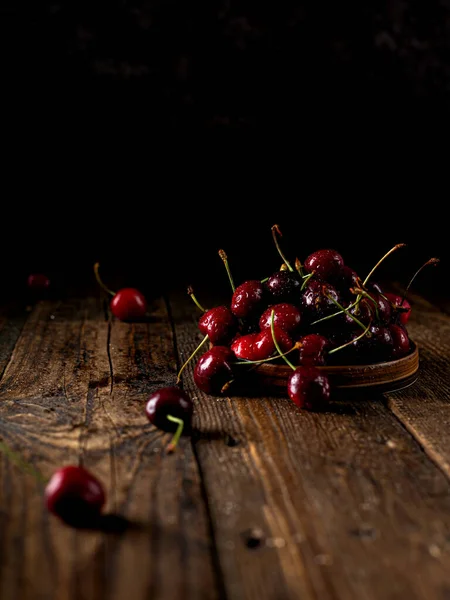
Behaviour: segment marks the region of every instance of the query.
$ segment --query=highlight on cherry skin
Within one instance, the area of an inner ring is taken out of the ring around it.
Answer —
[[[96,279],[101,288],[107,293],[112,296],[110,303],[110,309],[113,315],[118,319],[122,321],[129,322],[140,320],[146,316],[148,306],[145,296],[138,289],[129,287],[120,289],[116,292],[112,291],[104,284],[99,275],[99,263],[95,263],[94,267],[94,271]]]

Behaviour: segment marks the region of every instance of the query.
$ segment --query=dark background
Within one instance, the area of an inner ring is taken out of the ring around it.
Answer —
[[[335,247],[353,267],[365,273],[394,243],[405,242],[409,246],[386,261],[379,276],[407,281],[416,269],[431,256],[441,257],[440,270],[422,274],[416,285],[421,290],[447,289],[448,229],[445,211],[448,200],[448,114],[450,90],[450,6],[444,1],[421,2],[397,0],[386,3],[284,1],[274,4],[244,0],[200,2],[118,0],[106,2],[13,2],[2,7],[2,171],[3,185],[1,249],[6,290],[20,287],[30,271],[47,271],[57,287],[77,289],[92,281],[92,264],[100,260],[105,279],[144,288],[151,294],[192,283],[196,288],[229,285],[217,249],[225,248],[237,284],[246,277],[264,278],[280,263],[269,228],[279,223],[287,256],[302,259],[319,247]]]

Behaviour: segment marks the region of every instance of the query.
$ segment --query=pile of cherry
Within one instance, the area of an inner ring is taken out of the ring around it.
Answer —
[[[411,343],[406,326],[411,313],[411,306],[406,297],[409,287],[419,272],[427,265],[437,265],[438,259],[432,258],[419,268],[409,282],[402,296],[384,290],[373,278],[375,271],[386,258],[405,244],[398,244],[386,253],[363,280],[344,260],[335,249],[320,249],[310,254],[302,263],[296,258],[294,268],[284,255],[279,243],[280,229],[274,224],[272,234],[276,248],[282,259],[281,268],[263,280],[249,279],[236,287],[224,251],[218,251],[225,265],[232,290],[229,304],[203,309],[190,287],[188,293],[202,313],[198,323],[203,340],[179,370],[176,385],[157,389],[146,399],[143,410],[150,422],[161,430],[174,433],[166,452],[173,452],[182,434],[191,432],[194,409],[192,399],[179,385],[182,373],[188,363],[196,358],[193,376],[196,386],[206,394],[221,395],[248,370],[267,363],[284,361],[291,369],[287,381],[287,395],[300,409],[321,410],[329,403],[331,388],[327,374],[321,367],[334,364],[366,364],[399,359],[411,353]],[[57,470],[46,483],[45,496],[47,509],[67,524],[76,527],[97,527],[101,524],[106,495],[102,484],[92,473],[80,466],[68,465]],[[98,262],[94,267],[96,279],[105,292],[112,296],[110,309],[115,318],[129,323],[145,317],[148,305],[143,294],[135,288],[124,288],[116,292],[109,290],[99,278]],[[34,291],[48,289],[50,282],[43,274],[31,275],[27,283]],[[13,452],[0,440],[0,448],[14,458]],[[196,357],[208,344],[208,349]]]

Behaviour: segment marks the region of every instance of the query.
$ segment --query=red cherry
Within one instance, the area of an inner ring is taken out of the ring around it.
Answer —
[[[110,303],[111,311],[115,317],[122,321],[133,321],[141,319],[146,315],[147,307],[147,303],[143,294],[138,290],[134,288],[123,288],[115,294]]]
[[[404,325],[406,325],[410,317],[412,308],[409,302],[401,296],[387,291],[384,295],[385,295],[388,300],[391,304],[395,313],[398,314],[399,321]]]
[[[167,432],[176,432],[171,442],[167,448],[168,453],[173,451],[183,430],[190,430],[193,411],[193,404],[189,395],[179,387],[175,386],[166,386],[158,389],[149,396],[146,405],[146,413],[147,417],[151,423],[160,429]]]
[[[94,525],[99,519],[105,500],[105,493],[102,485],[95,476],[81,466],[66,466],[56,471],[50,479],[45,489],[45,498],[47,509],[67,524],[77,527],[88,527]]]
[[[40,292],[45,291],[49,288],[50,284],[50,279],[45,274],[39,273],[29,274],[27,281],[27,284],[30,289],[36,292]]]
[[[309,281],[302,293],[302,315],[310,322],[320,319],[337,311],[337,307],[336,303],[341,301],[339,294],[334,286],[325,282],[314,278]]]
[[[342,270],[344,266],[344,261],[341,255],[336,251],[332,249],[321,249],[310,254],[306,259],[304,263],[304,268],[307,273],[314,273],[316,277],[326,281],[335,281],[342,274]]]
[[[237,358],[245,360],[257,361],[266,359],[272,356],[276,350],[276,347],[273,338],[271,328],[256,333],[252,333],[239,337],[232,343],[231,348]],[[282,352],[286,352],[292,348],[293,342],[288,333],[282,329],[274,326],[274,330],[277,342]]]
[[[265,303],[265,292],[263,284],[257,280],[247,280],[235,289],[232,296],[231,307],[231,311],[237,318],[246,318],[251,317],[256,313],[261,310]]]
[[[299,357],[298,361],[300,365],[309,366],[324,366],[327,362],[327,352],[330,347],[330,343],[328,339],[321,335],[312,333],[304,336],[299,339],[300,346],[299,349]]]
[[[301,299],[301,280],[297,274],[288,270],[280,270],[271,275],[266,282],[266,288],[272,301],[279,303],[286,303],[299,304]]]
[[[287,386],[288,394],[291,400],[300,408],[313,411],[320,410],[327,406],[330,396],[330,385],[328,376],[316,367],[312,366],[299,366],[289,375]]]
[[[208,310],[202,315],[199,321],[199,329],[204,335],[208,335],[210,342],[217,345],[225,345],[231,342],[238,330],[238,321],[229,308],[225,306],[219,306]]]
[[[274,322],[275,326],[282,329],[288,333],[295,333],[299,328],[301,321],[301,312],[295,305],[288,303],[279,303],[266,309],[261,316],[259,322],[259,326],[261,330],[270,329],[271,325],[271,321],[272,309],[274,312]]]
[[[393,323],[388,326],[390,332],[392,337],[392,358],[397,359],[407,355],[410,351],[410,340],[406,330],[404,326],[397,324]]]
[[[235,357],[232,351],[227,346],[214,346],[200,357],[195,366],[194,371],[194,381],[199,389],[208,394],[217,395],[221,394],[223,386],[233,379],[233,364]]]

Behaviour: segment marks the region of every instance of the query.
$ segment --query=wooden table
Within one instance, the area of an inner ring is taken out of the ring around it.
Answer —
[[[102,479],[107,491],[107,511],[127,519],[127,528],[108,531],[77,531],[66,526],[44,509],[41,483],[6,454],[0,453],[0,600],[112,599],[117,600],[271,599],[440,600],[450,599],[450,387],[449,382],[450,328],[449,307],[410,294],[414,309],[409,326],[410,336],[420,345],[420,376],[414,385],[394,393],[361,393],[334,403],[329,411],[320,415],[299,410],[285,397],[211,397],[199,392],[192,381],[192,362],[185,371],[182,384],[195,400],[195,435],[183,437],[174,455],[164,453],[168,437],[147,422],[143,407],[150,391],[175,382],[179,366],[202,339],[197,327],[198,311],[186,295],[151,299],[149,322],[128,325],[108,318],[102,296],[94,296],[40,301],[31,306],[5,306],[0,316],[0,434],[2,441],[47,477],[62,464],[81,463]]]

